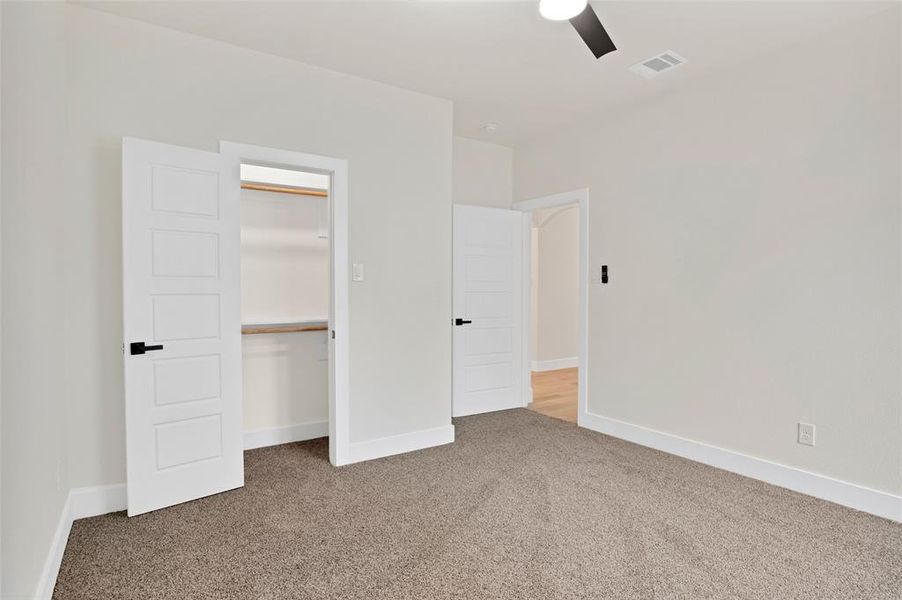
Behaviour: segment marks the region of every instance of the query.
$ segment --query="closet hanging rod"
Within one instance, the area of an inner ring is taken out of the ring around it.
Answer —
[[[324,190],[275,185],[249,182],[241,182],[241,188],[243,189],[272,192],[318,197],[328,197],[328,191]]]

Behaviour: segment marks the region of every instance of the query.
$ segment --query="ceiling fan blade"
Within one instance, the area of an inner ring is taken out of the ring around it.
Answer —
[[[591,5],[587,4],[585,9],[578,15],[569,20],[578,33],[597,59],[604,55],[617,49],[613,42],[598,18]]]

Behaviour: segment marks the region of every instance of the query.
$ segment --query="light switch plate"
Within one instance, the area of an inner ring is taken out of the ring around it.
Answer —
[[[352,280],[358,282],[364,281],[364,267],[363,263],[353,263],[352,268]]]
[[[801,422],[798,425],[798,443],[801,444],[811,446],[815,446],[815,425]]]

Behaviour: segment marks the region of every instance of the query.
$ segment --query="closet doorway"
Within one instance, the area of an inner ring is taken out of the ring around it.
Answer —
[[[328,435],[330,463],[340,465],[348,463],[349,310],[347,161],[340,159],[222,141],[218,153],[134,138],[122,138],[123,340],[126,427],[128,515],[132,516],[244,486],[243,455],[244,449]],[[255,358],[245,360],[242,340],[255,338],[247,344]],[[242,286],[242,269],[248,281]]]
[[[325,174],[245,163],[240,164],[241,187],[241,300],[244,448],[248,449],[328,436],[328,386],[330,277],[329,204],[331,177]]]
[[[239,165],[240,185],[237,194],[241,208],[241,312],[245,449],[329,435],[330,462],[336,466],[348,463],[348,390],[349,386],[348,283],[348,236],[347,162],[341,159],[231,142],[220,142],[220,153]]]

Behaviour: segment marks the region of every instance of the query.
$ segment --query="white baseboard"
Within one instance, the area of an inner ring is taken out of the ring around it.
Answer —
[[[52,595],[71,528],[74,520],[127,510],[127,489],[125,483],[107,485],[83,487],[70,490],[61,512],[49,551],[34,595],[37,600],[49,600]],[[454,425],[383,438],[351,445],[351,463],[402,453],[453,442],[454,438]],[[244,434],[245,449],[250,449],[328,436],[328,421],[320,421],[264,430],[249,431]]]
[[[325,437],[329,435],[329,425],[327,420],[296,424],[289,426],[248,431],[244,431],[244,449],[247,450]]]
[[[399,454],[454,442],[454,425],[447,425],[439,427],[356,443],[350,444],[348,464]]]
[[[34,596],[38,600],[50,600],[53,592],[73,521],[70,508],[71,502],[71,493],[66,499],[62,508],[47,557],[42,570]]]
[[[110,485],[75,488],[71,490],[69,495],[70,505],[70,514],[73,521],[78,519],[92,517],[125,510],[127,506],[127,491],[124,483]]]
[[[531,363],[531,370],[535,372],[539,372],[579,367],[579,356],[571,357],[539,361],[534,359]]]
[[[902,523],[902,497],[725,449],[614,419],[588,413],[579,415],[579,426],[789,489]],[[125,483],[72,489],[64,504],[35,594],[38,600],[48,600],[52,595],[73,520],[126,510],[126,488]],[[359,462],[454,442],[454,425],[436,428],[351,444],[349,462]],[[247,449],[327,436],[327,423],[322,422],[245,433],[245,444]]]
[[[896,495],[810,472],[666,433],[617,420],[588,413],[579,415],[579,425],[586,428],[755,479],[895,521],[902,522],[902,496]]]
[[[58,523],[34,597],[39,600],[49,600],[52,596],[71,528],[75,520],[125,510],[126,506],[126,484],[114,484],[110,485],[75,488],[70,490],[60,514]]]

